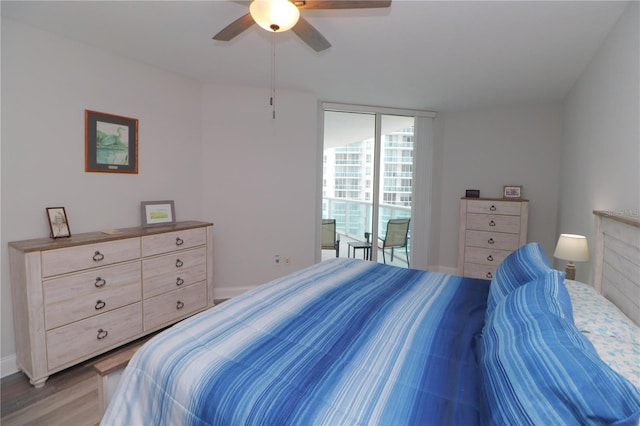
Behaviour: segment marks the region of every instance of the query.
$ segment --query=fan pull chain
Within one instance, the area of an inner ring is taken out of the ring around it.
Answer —
[[[272,36],[271,44],[272,49],[271,62],[271,89],[270,104],[272,107],[272,118],[274,119],[276,118],[275,103],[275,83],[276,79],[275,74],[276,74],[275,57],[275,43],[276,31],[273,31]]]

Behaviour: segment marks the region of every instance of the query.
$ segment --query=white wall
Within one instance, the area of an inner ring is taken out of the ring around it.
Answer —
[[[562,165],[557,236],[561,233],[574,233],[586,235],[592,243],[595,229],[592,210],[613,210],[627,216],[640,217],[640,36],[639,28],[640,8],[639,2],[631,2],[566,99],[564,113],[564,135],[562,147]],[[591,264],[577,264],[577,279],[589,282]]]
[[[204,191],[203,210],[215,217],[214,238],[214,278],[216,299],[231,297],[259,284],[314,263],[318,207],[316,172],[319,161],[317,151],[317,97],[312,93],[276,90],[276,120],[273,119],[269,102],[269,90],[238,87],[206,86],[203,91],[203,157],[207,159],[203,171]],[[291,263],[276,265],[274,259],[276,254],[290,258]]]
[[[502,109],[478,109],[467,111],[441,113],[435,121],[435,147],[436,163],[434,185],[437,189],[434,193],[434,208],[439,209],[432,223],[432,233],[439,233],[439,237],[431,237],[432,243],[438,242],[438,259],[431,259],[430,263],[439,265],[443,271],[449,272],[457,266],[459,213],[460,198],[465,195],[465,189],[479,189],[481,197],[501,198],[504,185],[523,185],[523,197],[530,200],[528,235],[528,240],[539,242],[551,260],[553,254],[556,223],[559,170],[559,146],[562,135],[561,105],[543,105],[515,107]]]
[[[2,210],[1,353],[3,367],[16,368],[10,361],[15,352],[7,247],[8,241],[46,237],[49,233],[44,207],[62,206],[66,208],[72,234],[107,229],[136,226],[140,224],[140,200],[175,199],[177,220],[195,219],[212,221],[214,216],[202,210],[201,85],[157,69],[73,42],[3,19],[2,24],[2,172],[1,184]],[[85,173],[84,168],[84,109],[95,110],[139,119],[139,174]]]

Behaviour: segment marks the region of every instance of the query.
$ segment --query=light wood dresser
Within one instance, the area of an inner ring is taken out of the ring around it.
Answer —
[[[460,206],[458,273],[462,276],[485,279],[491,279],[501,261],[510,253],[527,242],[528,212],[529,200],[462,198]]]
[[[17,364],[35,387],[43,386],[49,375],[146,335],[213,306],[212,265],[212,223],[188,221],[159,227],[121,229],[116,235],[97,232],[73,235],[73,237],[53,240],[48,238],[9,242],[9,249]]]

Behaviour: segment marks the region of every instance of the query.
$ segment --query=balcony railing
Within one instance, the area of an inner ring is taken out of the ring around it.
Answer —
[[[371,232],[372,228],[372,202],[358,201],[340,198],[323,197],[322,217],[336,219],[336,228],[338,233],[352,239],[363,241],[365,232]],[[407,218],[411,217],[411,207],[399,206],[384,204],[380,204],[378,235],[383,235],[386,231],[386,224],[389,219],[403,218]]]

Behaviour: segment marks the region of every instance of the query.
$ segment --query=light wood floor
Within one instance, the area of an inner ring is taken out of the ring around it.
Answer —
[[[0,383],[1,398],[0,425],[5,426],[90,426],[99,425],[102,416],[99,405],[97,372],[93,368],[94,364],[136,345],[144,342],[154,336],[155,332],[111,351],[55,374],[50,377],[42,388],[36,389],[29,382],[27,376],[22,373],[16,373],[3,378]]]
[[[22,425],[73,426],[91,426],[99,424],[101,417],[98,400],[97,378],[91,361],[50,376],[44,387],[37,389],[30,385],[26,376],[20,372],[3,378],[0,384],[1,388],[1,414],[0,423],[4,426]]]
[[[129,348],[144,342],[160,332],[158,331],[122,346],[109,352],[62,371],[51,376],[42,388],[36,389],[29,382],[28,378],[21,372],[2,378],[0,382],[0,426],[92,426],[99,425],[102,415],[99,409],[97,372],[93,368],[94,364]],[[216,305],[222,303],[228,299],[214,300]]]

